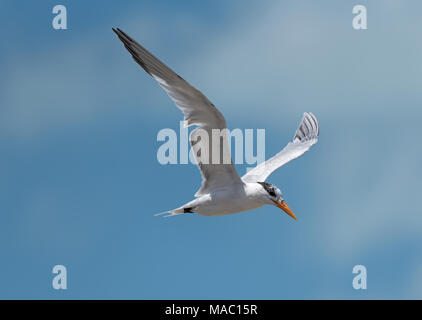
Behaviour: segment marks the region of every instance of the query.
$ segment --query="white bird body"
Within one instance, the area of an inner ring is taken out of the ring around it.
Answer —
[[[186,126],[195,125],[199,126],[190,134],[190,142],[202,176],[202,185],[195,195],[195,199],[176,209],[161,213],[167,213],[171,216],[187,213],[196,213],[207,216],[220,216],[254,209],[268,204],[277,206],[296,220],[296,217],[284,201],[281,190],[265,181],[271,173],[288,162],[304,154],[318,141],[319,128],[317,120],[312,113],[304,113],[302,120],[291,142],[276,155],[251,170],[242,177],[239,176],[233,165],[228,148],[225,119],[219,110],[198,90],[192,86],[120,29],[113,29],[137,63],[158,82],[183,113]],[[221,130],[222,134],[216,142],[212,133],[216,129]],[[224,160],[214,163],[213,153],[218,158],[223,155]],[[218,148],[214,151],[214,141]],[[204,140],[204,133],[209,139]]]
[[[246,183],[242,184],[239,184],[234,187],[232,186],[224,187],[211,193],[203,195],[193,200],[179,208],[171,211],[175,214],[180,213],[185,213],[186,208],[192,208],[192,211],[201,215],[210,216],[218,216],[236,213],[250,210],[258,208],[266,204],[273,204],[265,201],[265,195],[262,186],[257,183]]]

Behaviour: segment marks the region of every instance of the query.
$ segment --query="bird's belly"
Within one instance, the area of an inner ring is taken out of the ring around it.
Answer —
[[[237,213],[240,212],[254,209],[262,206],[263,204],[247,198],[241,199],[215,199],[213,202],[212,200],[199,206],[195,208],[195,212],[202,215],[209,216],[218,216]]]

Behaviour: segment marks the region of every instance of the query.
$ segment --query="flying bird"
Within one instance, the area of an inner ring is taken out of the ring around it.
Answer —
[[[271,158],[247,172],[244,176],[240,177],[235,169],[230,157],[230,152],[227,152],[227,135],[221,135],[218,147],[209,151],[207,155],[200,153],[212,143],[201,138],[204,132],[212,136],[212,131],[216,129],[221,130],[226,129],[226,122],[220,111],[198,90],[173,71],[142,46],[120,29],[113,28],[114,31],[135,60],[167,93],[184,115],[185,126],[197,125],[190,135],[190,141],[202,178],[202,185],[195,195],[195,199],[178,208],[158,214],[156,215],[166,214],[167,217],[186,213],[195,213],[207,216],[220,216],[250,210],[266,205],[273,205],[281,209],[296,220],[296,216],[286,203],[280,189],[266,181],[270,174],[288,162],[303,155],[318,140],[319,130],[318,122],[312,113],[305,113],[293,138],[283,149]],[[228,154],[229,161],[211,161],[214,152],[219,152],[217,158],[223,154]]]

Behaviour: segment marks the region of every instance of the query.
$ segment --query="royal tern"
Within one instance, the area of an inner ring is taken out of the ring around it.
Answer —
[[[203,161],[213,159],[213,152],[219,152],[217,158],[224,154],[231,154],[227,150],[227,135],[222,135],[219,139],[218,149],[211,148],[208,155],[201,156],[200,152],[207,149],[211,142],[201,138],[203,132],[208,133],[212,138],[212,131],[216,129],[222,130],[226,128],[226,123],[222,114],[201,92],[192,86],[124,32],[118,28],[112,28],[137,63],[152,77],[157,81],[183,113],[186,126],[195,125],[199,126],[190,134],[190,142],[196,158],[202,177],[202,185],[195,195],[195,199],[178,208],[158,214],[168,214],[165,216],[172,216],[187,213],[195,213],[207,216],[216,216],[236,213],[253,209],[266,205],[275,205],[296,220],[296,217],[285,201],[279,188],[265,181],[272,172],[292,160],[304,154],[313,145],[317,142],[319,131],[318,123],[313,113],[305,113],[293,138],[281,151],[268,160],[258,165],[240,178],[231,160],[227,162]]]

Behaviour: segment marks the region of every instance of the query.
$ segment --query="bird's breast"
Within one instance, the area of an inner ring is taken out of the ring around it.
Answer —
[[[254,209],[259,207],[263,205],[263,203],[259,202],[256,198],[252,197],[244,190],[232,190],[224,190],[208,195],[206,199],[200,203],[198,205],[195,210],[198,214],[210,216],[215,216],[231,214]]]

